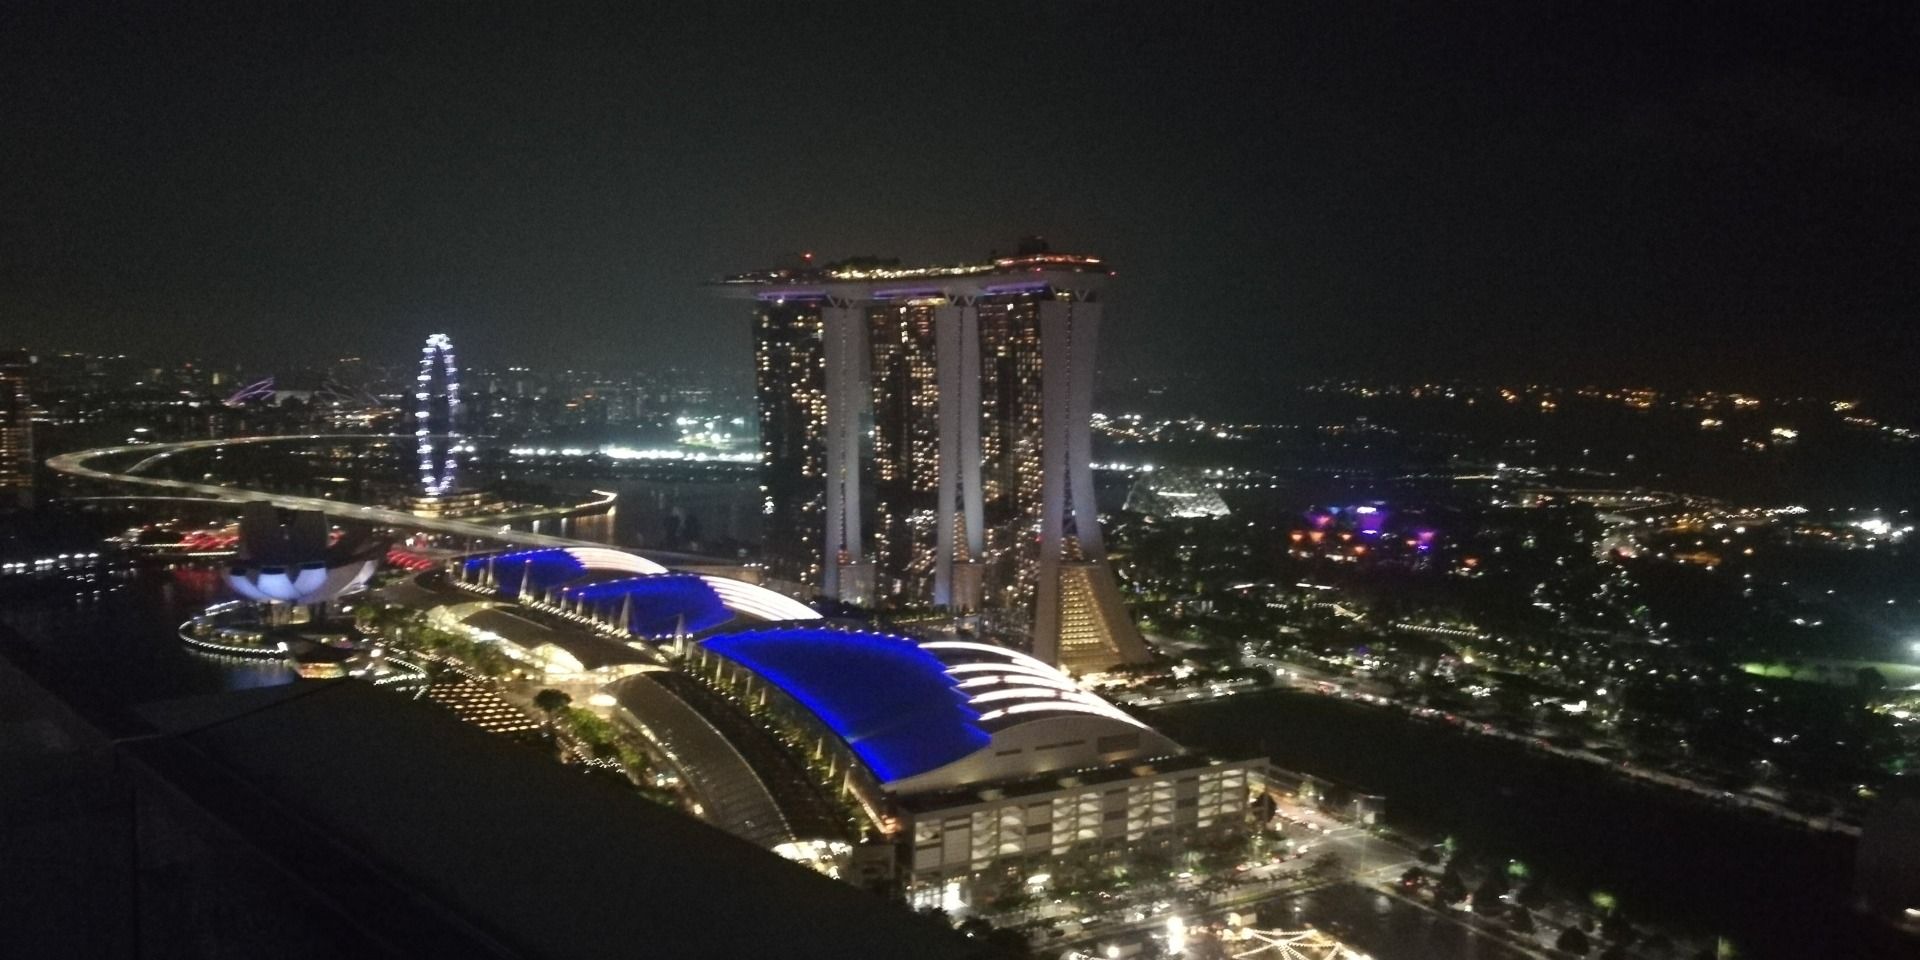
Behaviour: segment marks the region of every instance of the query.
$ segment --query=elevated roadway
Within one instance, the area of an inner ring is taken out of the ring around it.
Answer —
[[[222,485],[150,476],[141,473],[156,463],[183,452],[233,446],[306,441],[414,441],[411,436],[360,434],[311,434],[216,439],[99,448],[51,457],[45,463],[55,472],[84,479],[149,488],[176,495],[231,502],[266,502],[283,509],[317,511],[336,518],[484,540],[524,547],[606,547],[604,543],[512,529],[511,521],[535,519],[532,514],[504,514],[480,520],[419,516],[404,510]],[[667,562],[680,566],[732,566],[737,562],[694,556],[649,553],[641,557],[664,573]],[[107,469],[94,465],[97,460],[145,454],[136,464],[123,468]]]

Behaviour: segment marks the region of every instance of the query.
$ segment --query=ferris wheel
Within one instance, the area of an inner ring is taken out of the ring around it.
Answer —
[[[433,334],[427,338],[423,347],[414,395],[418,405],[415,415],[420,481],[425,493],[430,496],[439,496],[454,488],[457,470],[456,454],[460,400],[459,376],[451,338],[445,334]],[[444,438],[444,449],[437,448],[435,438]]]

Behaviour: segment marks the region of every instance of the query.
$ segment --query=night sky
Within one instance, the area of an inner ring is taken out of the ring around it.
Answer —
[[[1241,387],[1261,376],[1473,376],[1670,383],[1914,396],[1920,273],[1920,34],[1913,15],[1817,3],[1794,15],[1752,17],[1746,5],[1476,4],[1155,4],[947,4],[931,13],[898,6],[646,4],[97,5],[63,2],[0,8],[0,343],[242,358],[264,366],[359,352],[405,359],[424,334],[445,329],[477,360],[609,367],[701,362],[735,378],[749,366],[746,316],[698,286],[719,273],[785,263],[800,251],[950,261],[1009,251],[1023,233],[1110,258],[1120,272],[1106,330],[1107,373],[1183,373]]]

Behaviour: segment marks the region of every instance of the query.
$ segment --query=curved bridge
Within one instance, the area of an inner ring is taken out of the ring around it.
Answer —
[[[607,547],[603,543],[512,529],[502,521],[533,519],[524,515],[505,514],[490,518],[491,522],[419,516],[406,511],[339,501],[141,475],[140,471],[161,460],[185,451],[241,445],[321,440],[413,442],[410,436],[366,434],[311,434],[235,438],[97,448],[48,458],[46,466],[59,473],[91,480],[140,486],[170,493],[231,502],[266,502],[283,509],[316,511],[338,518],[531,547]],[[102,458],[146,453],[145,457],[128,468],[113,470],[96,468],[89,463]],[[709,565],[729,562],[697,557],[657,554],[653,555],[681,565]],[[652,568],[649,572],[664,572],[669,568],[658,560],[643,556],[641,560]]]

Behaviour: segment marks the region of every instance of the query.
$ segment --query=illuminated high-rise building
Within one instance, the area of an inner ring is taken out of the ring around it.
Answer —
[[[1090,471],[1090,403],[1101,298],[1109,272],[1097,258],[1054,254],[1034,243],[1013,257],[957,266],[910,267],[874,260],[737,275],[718,284],[724,294],[757,300],[756,353],[769,555],[777,569],[840,601],[893,608],[935,606],[963,614],[992,609],[1025,621],[1034,654],[1082,672],[1145,659],[1146,649],[1124,609],[1104,557]]]
[[[870,386],[873,416],[872,451],[873,522],[871,526],[874,592],[882,603],[921,605],[933,603],[939,542],[937,499],[940,485],[938,465],[941,437],[938,370],[936,360],[936,306],[924,302],[869,309]]]
[[[757,307],[754,330],[756,395],[760,426],[762,514],[768,564],[775,576],[819,588],[823,582],[826,422],[825,366],[820,304],[814,300],[787,301],[775,298],[762,301]]]
[[[33,422],[28,380],[31,357],[23,351],[0,352],[0,510],[30,508],[33,500]]]

